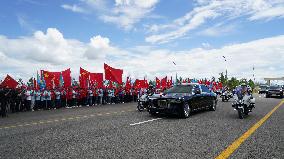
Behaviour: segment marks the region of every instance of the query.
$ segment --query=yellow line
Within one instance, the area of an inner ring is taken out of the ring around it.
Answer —
[[[254,125],[240,137],[236,140],[229,146],[218,155],[215,159],[225,159],[229,157],[236,149],[238,149],[241,144],[257,130],[272,114],[284,103],[284,100],[283,100],[268,113]]]

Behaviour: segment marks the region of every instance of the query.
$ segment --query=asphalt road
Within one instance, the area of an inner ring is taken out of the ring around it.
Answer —
[[[215,158],[225,149],[262,118],[278,104],[280,103],[281,99],[273,98],[266,99],[257,95],[256,102],[256,107],[249,116],[242,120],[238,118],[237,113],[231,106],[231,102],[218,102],[218,106],[216,111],[203,111],[193,114],[189,119],[180,119],[173,116],[169,117],[165,116],[152,117],[146,112],[137,112],[135,103],[66,109],[20,113],[16,114],[10,114],[8,118],[0,118],[0,158],[6,159],[11,158],[122,158],[192,158]],[[238,159],[243,158],[272,158],[279,159],[284,158],[284,104],[239,147],[230,157]]]

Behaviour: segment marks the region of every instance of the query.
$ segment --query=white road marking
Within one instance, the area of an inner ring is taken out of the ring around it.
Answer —
[[[157,118],[149,120],[136,123],[130,124],[130,126],[138,125],[141,124],[154,121],[162,119],[163,118]]]

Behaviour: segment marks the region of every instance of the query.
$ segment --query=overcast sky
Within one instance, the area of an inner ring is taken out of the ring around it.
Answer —
[[[284,77],[284,0],[227,0],[221,1],[203,0],[77,0],[47,1],[43,0],[2,0],[0,4],[0,80],[8,74],[15,78],[21,78],[25,80],[32,76],[36,78],[36,72],[42,69],[52,71],[61,71],[71,67],[72,76],[78,78],[79,66],[92,72],[103,72],[103,63],[105,62],[114,67],[124,69],[124,77],[141,78],[145,76],[149,79],[154,79],[154,77],[175,76],[176,72],[183,77],[200,78],[216,76],[227,69],[230,76],[253,78],[253,72],[259,81],[265,77]],[[225,55],[227,61],[223,60]]]

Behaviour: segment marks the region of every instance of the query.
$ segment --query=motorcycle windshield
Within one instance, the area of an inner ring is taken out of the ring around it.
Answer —
[[[240,92],[237,93],[238,100],[242,100],[243,98],[243,94]]]

